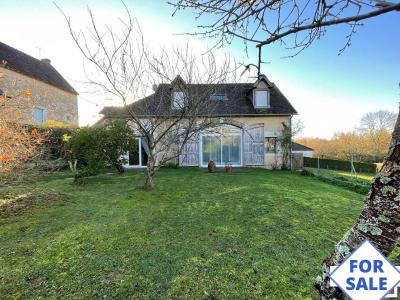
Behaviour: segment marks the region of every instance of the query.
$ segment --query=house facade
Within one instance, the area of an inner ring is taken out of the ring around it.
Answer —
[[[211,160],[215,162],[218,168],[229,164],[235,167],[249,167],[280,168],[282,164],[282,154],[281,138],[284,133],[284,124],[290,129],[292,116],[298,113],[274,83],[270,82],[265,76],[261,76],[255,83],[237,83],[217,84],[214,90],[213,85],[192,85],[188,84],[187,89],[204,90],[210,105],[205,107],[213,107],[211,117],[221,121],[221,126],[194,134],[185,144],[181,153],[175,162],[181,166],[187,166],[206,167]],[[172,83],[158,86],[154,94],[132,104],[134,109],[139,109],[150,101],[161,102],[161,95],[168,95],[172,107],[179,104],[184,95],[179,91],[175,91]],[[146,140],[138,136],[137,148],[129,152],[126,157],[127,161],[126,167],[145,167],[147,163],[147,151]],[[100,113],[103,115],[102,122],[109,120],[129,117],[124,107],[104,107]],[[143,118],[150,117],[143,114]],[[200,111],[199,118],[203,117]]]
[[[78,94],[74,89],[51,64],[50,59],[45,59],[39,60],[5,44],[0,42],[0,95],[5,101],[6,105],[0,106],[0,113],[4,113],[7,105],[15,105],[15,109],[19,112],[19,121],[26,124],[41,124],[50,121],[54,121],[64,123],[69,125],[78,126]],[[16,101],[7,101],[7,99],[19,98],[18,107],[14,104]]]

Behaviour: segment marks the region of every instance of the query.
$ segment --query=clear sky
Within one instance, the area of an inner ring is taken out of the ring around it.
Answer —
[[[302,136],[331,137],[334,132],[351,130],[359,121],[360,117],[366,112],[383,109],[397,112],[400,95],[400,13],[391,13],[365,21],[353,38],[352,45],[339,57],[338,52],[345,42],[345,27],[336,27],[329,29],[325,37],[294,58],[288,59],[280,58],[289,54],[281,45],[268,46],[264,51],[264,60],[271,62],[263,66],[263,72],[281,89],[297,110],[306,127]],[[79,92],[79,112],[81,125],[90,124],[99,118],[98,111],[105,105],[119,104],[85,93],[86,88],[81,82],[83,78],[82,58],[72,42],[61,14],[50,0],[7,0],[1,2],[0,35],[1,41],[38,58],[50,58],[53,64],[58,70]],[[148,43],[153,47],[169,44],[179,44],[189,39],[175,34],[195,30],[196,23],[188,11],[171,17],[173,9],[163,0],[126,0],[125,2],[134,15],[138,18]],[[98,23],[109,23],[123,13],[122,5],[119,0],[67,0],[56,1],[71,18],[76,28],[85,27],[86,17],[86,4],[91,7],[98,19]],[[222,50],[238,58],[251,62],[256,62],[256,50],[251,47],[247,58],[242,42],[235,42]],[[215,41],[190,38],[190,44],[199,49],[206,49],[211,47]]]

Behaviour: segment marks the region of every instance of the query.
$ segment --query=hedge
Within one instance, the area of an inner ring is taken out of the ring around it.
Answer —
[[[357,193],[365,195],[368,194],[369,191],[371,187],[371,183],[364,181],[365,182],[354,180],[350,180],[346,178],[340,177],[327,177],[318,175],[318,176],[314,177],[324,182],[337,186],[342,187]]]
[[[66,153],[66,143],[63,138],[64,135],[72,135],[76,130],[76,128],[60,127],[46,127],[31,125],[27,125],[26,129],[30,131],[36,129],[38,132],[43,134],[45,138],[44,143],[40,146],[42,147],[43,155],[42,159],[49,160],[56,160],[65,157]]]
[[[357,193],[365,195],[368,194],[369,191],[371,187],[371,183],[367,181],[354,178],[352,178],[341,176],[326,176],[314,174],[312,171],[308,170],[302,170],[299,175],[306,176],[310,176],[321,181],[350,190]]]
[[[328,159],[319,159],[319,168],[326,169],[336,170],[351,171],[351,162],[349,161],[338,160]],[[377,164],[371,163],[353,162],[354,167],[357,172],[372,173],[377,173]],[[314,158],[304,157],[304,167],[318,168],[318,158]]]

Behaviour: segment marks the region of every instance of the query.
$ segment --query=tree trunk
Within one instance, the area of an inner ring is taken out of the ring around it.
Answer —
[[[81,184],[83,183],[83,177],[78,170],[74,175],[74,183]]]
[[[148,161],[146,179],[145,184],[144,186],[146,190],[150,190],[153,186],[153,182],[154,176],[156,172],[157,168],[156,169],[155,163],[152,158],[151,159],[149,155],[149,159]]]
[[[118,172],[121,174],[125,172],[125,168],[121,165],[123,164],[117,163],[114,164],[114,165]]]
[[[148,169],[147,174],[145,184],[144,186],[146,190],[150,190],[153,186],[153,181],[154,175],[152,171],[151,173]]]
[[[389,255],[400,240],[400,197],[399,193],[400,185],[400,166],[399,162],[400,156],[400,114],[399,114],[392,137],[389,152],[378,175],[374,179],[370,192],[366,198],[364,207],[356,223],[345,235],[342,239],[335,247],[334,253],[323,261],[323,271],[322,276],[318,277],[315,285],[319,292],[322,299],[344,299],[345,297],[339,288],[330,288],[328,275],[330,266],[339,265],[347,255],[353,251],[361,242],[368,238],[385,256]]]

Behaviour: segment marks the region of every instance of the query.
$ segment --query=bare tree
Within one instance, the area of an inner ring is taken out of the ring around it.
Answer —
[[[293,138],[295,138],[304,130],[305,126],[302,120],[303,119],[297,119],[292,121],[291,130],[292,139]]]
[[[389,143],[390,137],[391,132],[392,132],[396,122],[397,114],[389,111],[381,110],[380,111],[370,112],[366,114],[361,118],[360,125],[357,130],[360,136],[367,138],[370,142],[367,149],[374,161],[381,161],[383,156],[386,154],[381,151],[386,148]]]
[[[175,7],[175,12],[184,9],[191,9],[195,11],[197,20],[211,15],[213,17],[207,19],[206,23],[199,26],[199,31],[191,34],[217,38],[217,45],[221,46],[230,42],[236,37],[247,43],[255,43],[259,51],[259,61],[258,68],[261,61],[261,48],[278,41],[288,48],[296,50],[295,55],[309,46],[316,40],[322,37],[326,32],[327,27],[340,24],[346,24],[349,28],[349,33],[346,37],[346,41],[340,53],[351,44],[351,39],[361,21],[393,11],[400,11],[400,4],[381,0],[344,0],[322,1],[293,1],[271,0],[264,1],[248,0],[177,0],[168,2]]]
[[[294,51],[295,56],[325,34],[328,27],[341,24],[349,26],[349,33],[346,37],[346,42],[340,52],[351,44],[351,39],[361,21],[370,18],[396,11],[400,11],[400,3],[376,0],[290,1],[270,0],[266,1],[246,0],[178,0],[169,2],[176,8],[175,12],[185,8],[195,10],[197,18],[207,17],[206,23],[199,26],[200,31],[191,34],[217,38],[217,45],[221,46],[235,38],[242,39],[245,43],[254,42],[259,51],[258,63],[247,66],[257,66],[259,74],[261,67],[261,50],[264,46],[277,42]],[[336,246],[333,254],[323,262],[323,273],[318,279],[316,285],[323,299],[340,299],[345,297],[340,289],[329,287],[329,267],[338,264],[363,241],[368,238],[386,255],[392,252],[400,238],[400,202],[399,198],[400,182],[400,117],[396,121],[388,154],[379,173],[374,180],[369,193],[366,199],[364,208],[354,226],[350,229]]]
[[[376,111],[365,114],[361,119],[360,126],[359,130],[366,133],[373,134],[378,133],[382,131],[392,132],[396,121],[397,115],[396,113],[384,110],[379,110],[381,111]]]
[[[210,130],[228,121],[213,117],[216,103],[209,100],[210,94],[218,93],[218,86],[227,81],[235,81],[237,68],[235,63],[227,56],[217,58],[211,51],[199,57],[193,53],[190,47],[161,49],[156,52],[151,52],[146,45],[142,31],[136,19],[132,17],[128,9],[126,9],[126,19],[121,21],[116,31],[109,25],[101,26],[97,23],[92,11],[88,9],[89,18],[91,26],[85,31],[75,31],[72,26],[70,18],[63,13],[71,36],[86,60],[95,68],[96,72],[87,78],[88,83],[95,86],[117,99],[121,100],[123,107],[119,112],[129,119],[139,136],[143,139],[148,156],[146,181],[145,186],[148,190],[152,187],[155,174],[162,165],[178,157],[182,152],[184,145],[194,136],[204,130]],[[149,93],[153,88],[153,93],[149,96],[143,97]]]

